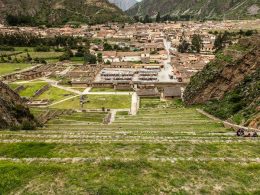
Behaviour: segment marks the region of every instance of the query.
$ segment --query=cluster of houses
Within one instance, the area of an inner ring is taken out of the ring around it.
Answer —
[[[204,66],[215,58],[215,56],[213,55],[197,54],[179,53],[175,53],[174,57],[172,58],[171,59],[171,63],[174,64],[173,68],[174,74],[175,74],[178,81],[188,83],[190,80],[191,76],[192,76],[199,71],[203,69]]]
[[[77,64],[70,62],[59,62],[54,64],[40,65],[34,66],[32,69],[3,76],[3,80],[13,81],[18,79],[29,80],[45,76],[61,76],[70,81],[72,85],[80,85],[96,87],[133,88],[138,89],[138,94],[149,95],[153,94],[158,95],[162,91],[170,97],[180,93],[180,87],[184,87],[189,81],[192,75],[199,71],[209,62],[214,59],[214,43],[216,39],[215,35],[208,32],[216,30],[237,30],[238,26],[243,27],[247,25],[260,25],[260,20],[249,21],[245,20],[243,21],[228,21],[218,22],[214,21],[200,22],[175,22],[144,24],[140,23],[128,24],[120,24],[114,23],[90,26],[84,25],[78,28],[67,26],[60,28],[15,27],[10,27],[0,26],[0,32],[12,33],[15,32],[29,32],[44,37],[51,37],[59,35],[86,37],[92,40],[100,40],[91,42],[90,53],[97,56],[102,56],[102,62],[95,64]],[[200,53],[180,53],[176,50],[183,40],[190,44],[194,35],[200,35],[202,42],[202,47]],[[164,71],[169,71],[166,75],[170,76],[170,80],[159,80],[165,76]],[[111,45],[110,49],[105,48],[105,43]]]

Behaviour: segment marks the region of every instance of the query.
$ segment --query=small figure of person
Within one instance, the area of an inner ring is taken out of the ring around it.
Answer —
[[[237,136],[244,136],[245,134],[245,133],[244,129],[241,128],[237,130]]]

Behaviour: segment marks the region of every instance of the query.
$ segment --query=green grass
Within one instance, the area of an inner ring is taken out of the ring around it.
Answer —
[[[49,90],[48,90],[36,98],[36,99],[40,100],[43,99],[47,99],[53,102],[61,100],[71,96],[74,95],[73,93],[66,91],[65,90],[54,87],[50,87]]]
[[[9,194],[9,192],[14,191],[18,188],[27,184],[32,180],[39,178],[43,182],[49,179],[50,179],[50,177],[54,178],[58,174],[65,170],[63,170],[59,167],[55,165],[30,165],[30,166],[25,164],[19,163],[1,162],[0,165],[0,194]]]
[[[37,91],[46,85],[48,84],[45,82],[29,82],[31,83],[27,83],[23,84],[26,88],[20,92],[19,93],[20,96],[27,97],[32,97],[35,93]]]
[[[14,90],[21,85],[18,84],[16,83],[9,83],[8,86],[12,89]]]
[[[35,59],[34,58],[51,59],[56,59],[63,55],[63,52],[53,52],[55,51],[47,52],[37,52],[31,51],[30,53],[29,51],[29,56],[30,54],[31,58]],[[23,58],[27,57],[27,53],[24,53],[17,56],[18,60],[19,58]]]
[[[11,73],[22,70],[26,68],[28,68],[32,66],[31,64],[19,63],[0,63],[0,76],[3,75]]]
[[[73,158],[73,157],[96,158],[108,156],[119,159],[124,157],[127,158],[137,159],[148,158],[155,155],[158,158],[183,158],[187,157],[202,158],[206,156],[210,158],[226,157],[233,158],[241,157],[245,155],[251,158],[257,158],[259,151],[258,143],[232,143],[234,144],[224,143],[219,144],[213,143],[204,144],[202,143],[190,144],[189,142],[175,143],[120,143],[119,141],[114,143],[90,143],[76,144],[78,143],[70,144],[45,143],[38,141],[23,143],[0,144],[0,156],[12,158],[38,158],[36,157],[44,158],[57,157],[64,158],[68,157]],[[73,116],[75,120],[83,120],[75,116]],[[67,118],[62,116],[63,122],[66,122]],[[147,137],[150,135],[143,134],[143,137]],[[101,122],[96,120],[92,117],[96,122]]]
[[[104,118],[107,113],[105,112],[82,112],[78,113],[74,113],[71,115],[64,115],[50,121],[48,124],[57,124],[55,125],[61,124],[68,123],[66,124],[89,123],[102,123]]]
[[[14,193],[20,190],[27,194],[38,193],[47,194],[52,190],[59,194],[66,194],[70,191],[73,195],[82,193],[91,194],[173,194],[208,194],[214,193],[229,194],[259,194],[259,189],[258,176],[260,173],[260,165],[251,163],[245,165],[222,162],[216,163],[207,163],[203,164],[196,162],[178,162],[174,164],[166,163],[153,163],[142,160],[137,160],[129,162],[123,162],[114,160],[98,163],[86,163],[79,165],[72,165],[50,163],[46,165],[35,163],[28,164],[4,162],[0,163],[0,193],[5,194]]]
[[[72,57],[70,60],[70,61],[82,64],[84,63],[84,57]]]
[[[55,144],[37,143],[19,143],[17,144],[10,144],[6,145],[4,144],[0,144],[0,155],[6,157],[24,158],[29,157],[50,157],[50,150],[54,148],[55,146]]]
[[[81,92],[83,92],[87,89],[85,88],[81,87],[83,88],[79,87],[71,87],[71,88]]]
[[[15,47],[15,51],[23,52],[28,51],[29,52],[33,52],[34,51],[34,47]]]
[[[93,88],[92,87],[91,92],[130,92],[130,90],[118,90],[111,88]]]
[[[0,194],[47,194],[51,193],[58,194],[197,194],[259,194],[260,184],[260,163],[244,162],[238,159],[259,158],[260,151],[258,138],[237,138],[233,130],[224,128],[221,123],[217,123],[199,113],[192,107],[186,107],[178,100],[171,100],[162,102],[158,99],[141,99],[141,108],[136,116],[129,115],[125,112],[118,112],[114,123],[109,125],[100,124],[107,113],[74,113],[70,115],[63,115],[49,121],[46,126],[35,131],[0,131],[0,157],[20,158],[59,158],[63,159],[70,158],[86,158],[90,160],[82,162],[48,162],[0,161]],[[3,143],[2,140],[15,141],[19,139],[20,143]],[[37,115],[44,109],[32,109],[33,113]],[[216,158],[227,158],[223,161],[214,159]],[[238,160],[232,161],[228,160],[230,157]],[[170,163],[173,158],[179,159]],[[154,158],[161,159],[157,162]],[[68,106],[67,102],[62,106]]]
[[[107,108],[113,109],[117,109],[130,108],[131,102],[131,96],[125,95],[88,95],[86,100],[88,101],[85,103],[83,108],[86,109],[100,109],[104,107]],[[64,109],[81,109],[80,102],[80,98],[78,97],[71,99],[61,103],[53,106],[53,108]]]

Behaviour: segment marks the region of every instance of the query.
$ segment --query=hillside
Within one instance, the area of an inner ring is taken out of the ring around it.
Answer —
[[[224,17],[227,19],[232,19],[253,18],[255,17],[260,18],[260,0],[246,0],[248,1],[240,0],[221,0],[223,1],[215,0],[163,0],[144,0],[137,4],[132,8],[127,11],[128,14],[134,16],[136,15],[143,16],[147,15],[154,16],[159,12],[160,12],[162,16],[167,15],[178,18],[182,17],[198,19],[206,18],[215,19],[219,19]]]
[[[130,8],[136,4],[138,2],[135,0],[109,0],[109,2],[114,4],[118,6],[118,7],[124,11],[128,10]]]
[[[23,103],[23,99],[6,85],[0,81],[0,129],[8,128],[13,127],[18,127],[30,129],[32,127],[36,124],[36,122],[33,116],[30,112],[28,108],[25,107]]]
[[[205,104],[205,110],[223,119],[230,119],[239,124],[243,124],[253,126],[259,128],[260,124],[259,116],[260,96],[259,82],[260,80],[260,36],[258,35],[249,38],[242,38],[238,44],[230,46],[229,48],[224,51],[224,54],[218,54],[216,60],[210,63],[200,72],[195,75],[191,80],[184,93],[184,97],[186,104]]]
[[[107,0],[73,0],[75,1],[67,0],[52,0],[48,1],[42,0],[25,0],[21,1],[17,0],[0,0],[0,9],[1,13],[0,18],[0,22],[3,23],[7,21],[10,23],[16,24],[35,25],[45,24],[50,25],[59,25],[64,24],[68,22],[80,22],[92,24],[98,23],[102,23],[112,21],[117,21],[119,22],[128,20],[127,16],[118,8],[114,5],[110,4]]]

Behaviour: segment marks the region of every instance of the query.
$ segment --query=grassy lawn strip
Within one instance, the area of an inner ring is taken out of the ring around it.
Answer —
[[[130,108],[131,102],[131,96],[123,95],[87,95],[87,101],[84,105],[83,109],[100,109],[104,107],[107,108],[113,109],[117,109]],[[77,97],[61,103],[53,106],[53,108],[64,109],[81,109],[80,103],[80,99],[81,98]]]
[[[66,144],[44,143],[39,142],[21,143],[12,143],[0,144],[0,157],[20,158],[41,157],[47,158],[54,157],[52,158],[59,157],[63,158],[70,157],[82,157],[87,158],[89,157],[96,158],[108,156],[116,158],[147,158],[152,157],[165,158],[186,157],[203,158],[207,157],[210,158],[221,157],[244,158],[245,154],[249,158],[258,158],[260,150],[257,143],[234,143],[230,144],[224,143],[218,144],[214,143],[202,144],[204,143],[196,144],[191,144],[184,141],[181,143],[170,144],[150,143],[98,143],[76,144]],[[89,139],[95,139],[94,137]]]
[[[90,92],[130,92],[130,90],[118,90],[111,88],[92,88]]]
[[[75,94],[71,93],[73,92],[69,92],[62,89],[51,86],[48,90],[36,98],[37,100],[46,99],[53,101],[53,102],[58,101],[71,96]]]
[[[22,84],[26,87],[24,91],[23,89],[19,94],[20,96],[27,97],[32,97],[35,93],[37,91],[49,83],[45,82],[31,82],[29,83]]]
[[[36,143],[26,143],[8,144],[0,144],[0,155],[2,156],[14,158],[19,158],[38,157],[51,157],[51,150],[55,148],[55,144],[38,143],[34,142]]]
[[[10,192],[14,192],[18,189],[24,187],[31,181],[40,177],[42,182],[48,180],[51,176],[53,180],[58,173],[64,172],[63,167],[58,166],[54,165],[41,165],[39,164],[31,165],[19,163],[4,162],[0,162],[0,194],[9,194]],[[40,190],[39,193],[41,193]]]
[[[63,55],[63,52],[38,52],[37,52],[32,51],[28,52],[31,57],[34,58],[50,59],[54,59],[58,58]],[[18,59],[25,58],[27,57],[27,53],[24,53],[17,56]]]
[[[15,51],[26,52],[24,51],[33,52],[34,51],[34,47],[15,47]]]
[[[28,68],[32,66],[32,64],[20,63],[0,63],[0,75],[3,75],[11,73],[22,70],[23,69]]]
[[[66,120],[66,124],[69,121],[71,121],[71,123],[82,122],[93,122],[102,123],[104,118],[105,117],[107,113],[105,112],[90,112],[92,113],[84,112],[86,113],[82,112],[84,113],[74,113],[71,115],[63,115],[56,119],[49,121],[49,124],[63,124]]]
[[[53,164],[55,163],[41,164],[34,163],[28,164],[4,162],[0,162],[0,194],[7,194],[14,193],[19,190],[23,190],[28,194],[37,193],[48,194],[50,188],[61,194],[66,194],[66,192],[73,192],[73,194],[81,194],[81,192],[88,194],[156,194],[161,193],[170,194],[174,192],[178,194],[209,194],[221,192],[223,194],[259,194],[259,183],[260,165],[252,163],[243,165],[239,164],[222,162],[201,163],[195,162],[178,162],[174,164],[166,163],[148,162],[144,160],[136,160],[128,162],[124,162],[116,160],[111,160],[98,163],[98,164],[93,163],[75,164]]]

